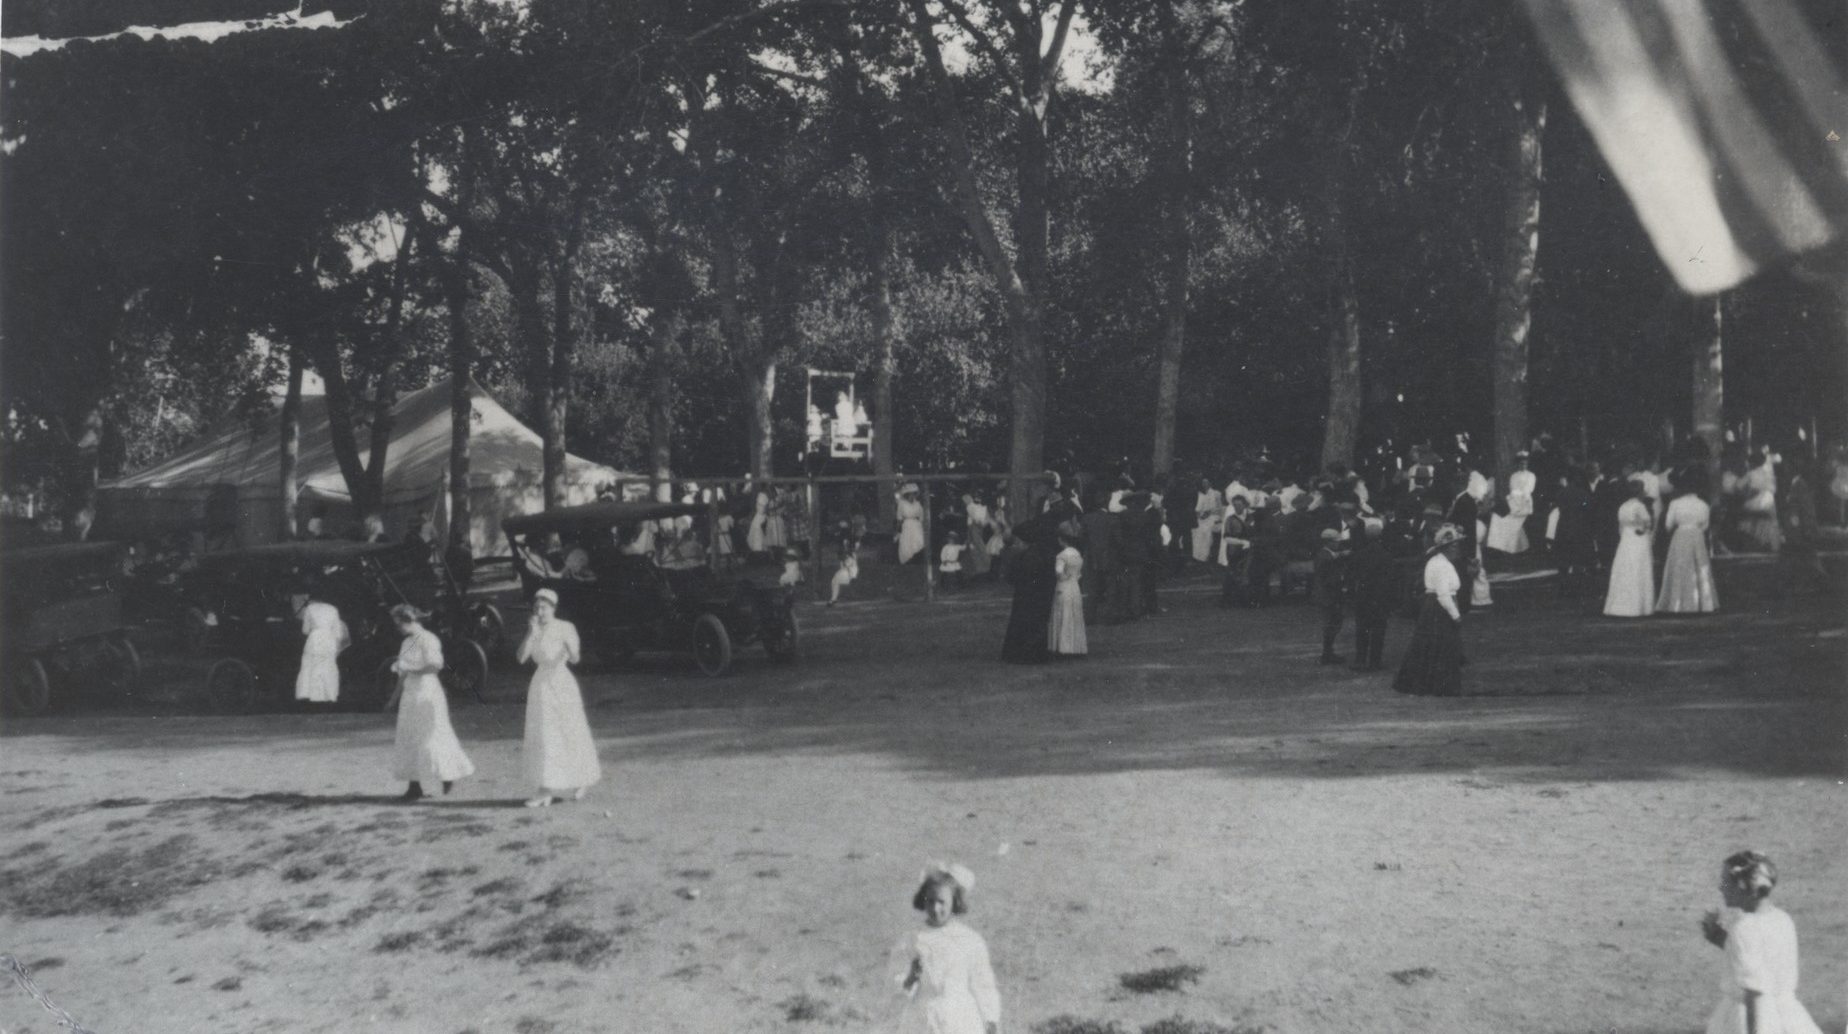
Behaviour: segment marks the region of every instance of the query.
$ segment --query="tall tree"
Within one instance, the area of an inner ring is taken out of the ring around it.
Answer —
[[[1495,280],[1495,318],[1493,374],[1494,458],[1502,477],[1514,469],[1515,454],[1527,445],[1529,342],[1539,245],[1543,139],[1547,113],[1544,86],[1533,45],[1522,32],[1510,33],[1503,94],[1498,100],[1506,125],[1505,151],[1500,165],[1504,202],[1500,263]]]
[[[1052,198],[1053,110],[1070,30],[1078,0],[984,0],[979,21],[965,0],[940,0],[940,10],[998,86],[1012,116],[1014,193],[1010,212],[1011,250],[1004,242],[976,176],[978,167],[967,123],[937,33],[941,22],[927,0],[907,0],[913,34],[924,57],[953,174],[952,193],[1005,305],[1011,343],[1009,372],[1012,430],[1009,452],[1010,502],[1014,513],[1026,512],[1030,477],[1044,468],[1048,398],[1045,311],[1049,287],[1049,239]],[[1055,19],[1048,33],[1047,16]]]

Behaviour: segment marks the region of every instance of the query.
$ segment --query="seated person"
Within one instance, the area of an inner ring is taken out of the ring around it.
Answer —
[[[597,576],[591,565],[591,558],[588,550],[581,546],[574,546],[565,553],[560,577],[577,581],[595,581]]]

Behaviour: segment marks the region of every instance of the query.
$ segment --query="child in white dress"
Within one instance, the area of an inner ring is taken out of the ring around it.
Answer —
[[[896,975],[901,989],[910,999],[898,1025],[899,1034],[998,1034],[1001,1002],[984,938],[955,918],[967,912],[967,895],[973,888],[974,876],[965,866],[931,864],[913,898],[913,907],[925,915],[927,927],[913,936],[904,970]]]
[[[1767,900],[1776,882],[1776,869],[1767,857],[1755,851],[1742,851],[1727,858],[1723,864],[1720,885],[1726,911],[1708,913],[1701,926],[1708,941],[1725,950],[1726,960],[1722,997],[1708,1020],[1707,1034],[1821,1034],[1818,1027],[1796,996],[1799,972],[1797,933],[1789,915]]]

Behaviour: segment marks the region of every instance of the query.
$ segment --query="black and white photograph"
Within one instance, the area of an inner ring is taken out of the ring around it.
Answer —
[[[0,1034],[1848,1034],[1848,0],[5,0],[0,23]]]

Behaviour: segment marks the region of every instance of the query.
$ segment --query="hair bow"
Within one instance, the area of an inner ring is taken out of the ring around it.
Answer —
[[[933,861],[928,863],[922,875],[924,879],[939,875],[947,877],[959,886],[965,893],[972,892],[975,882],[975,877],[971,869],[958,863],[947,863]]]

